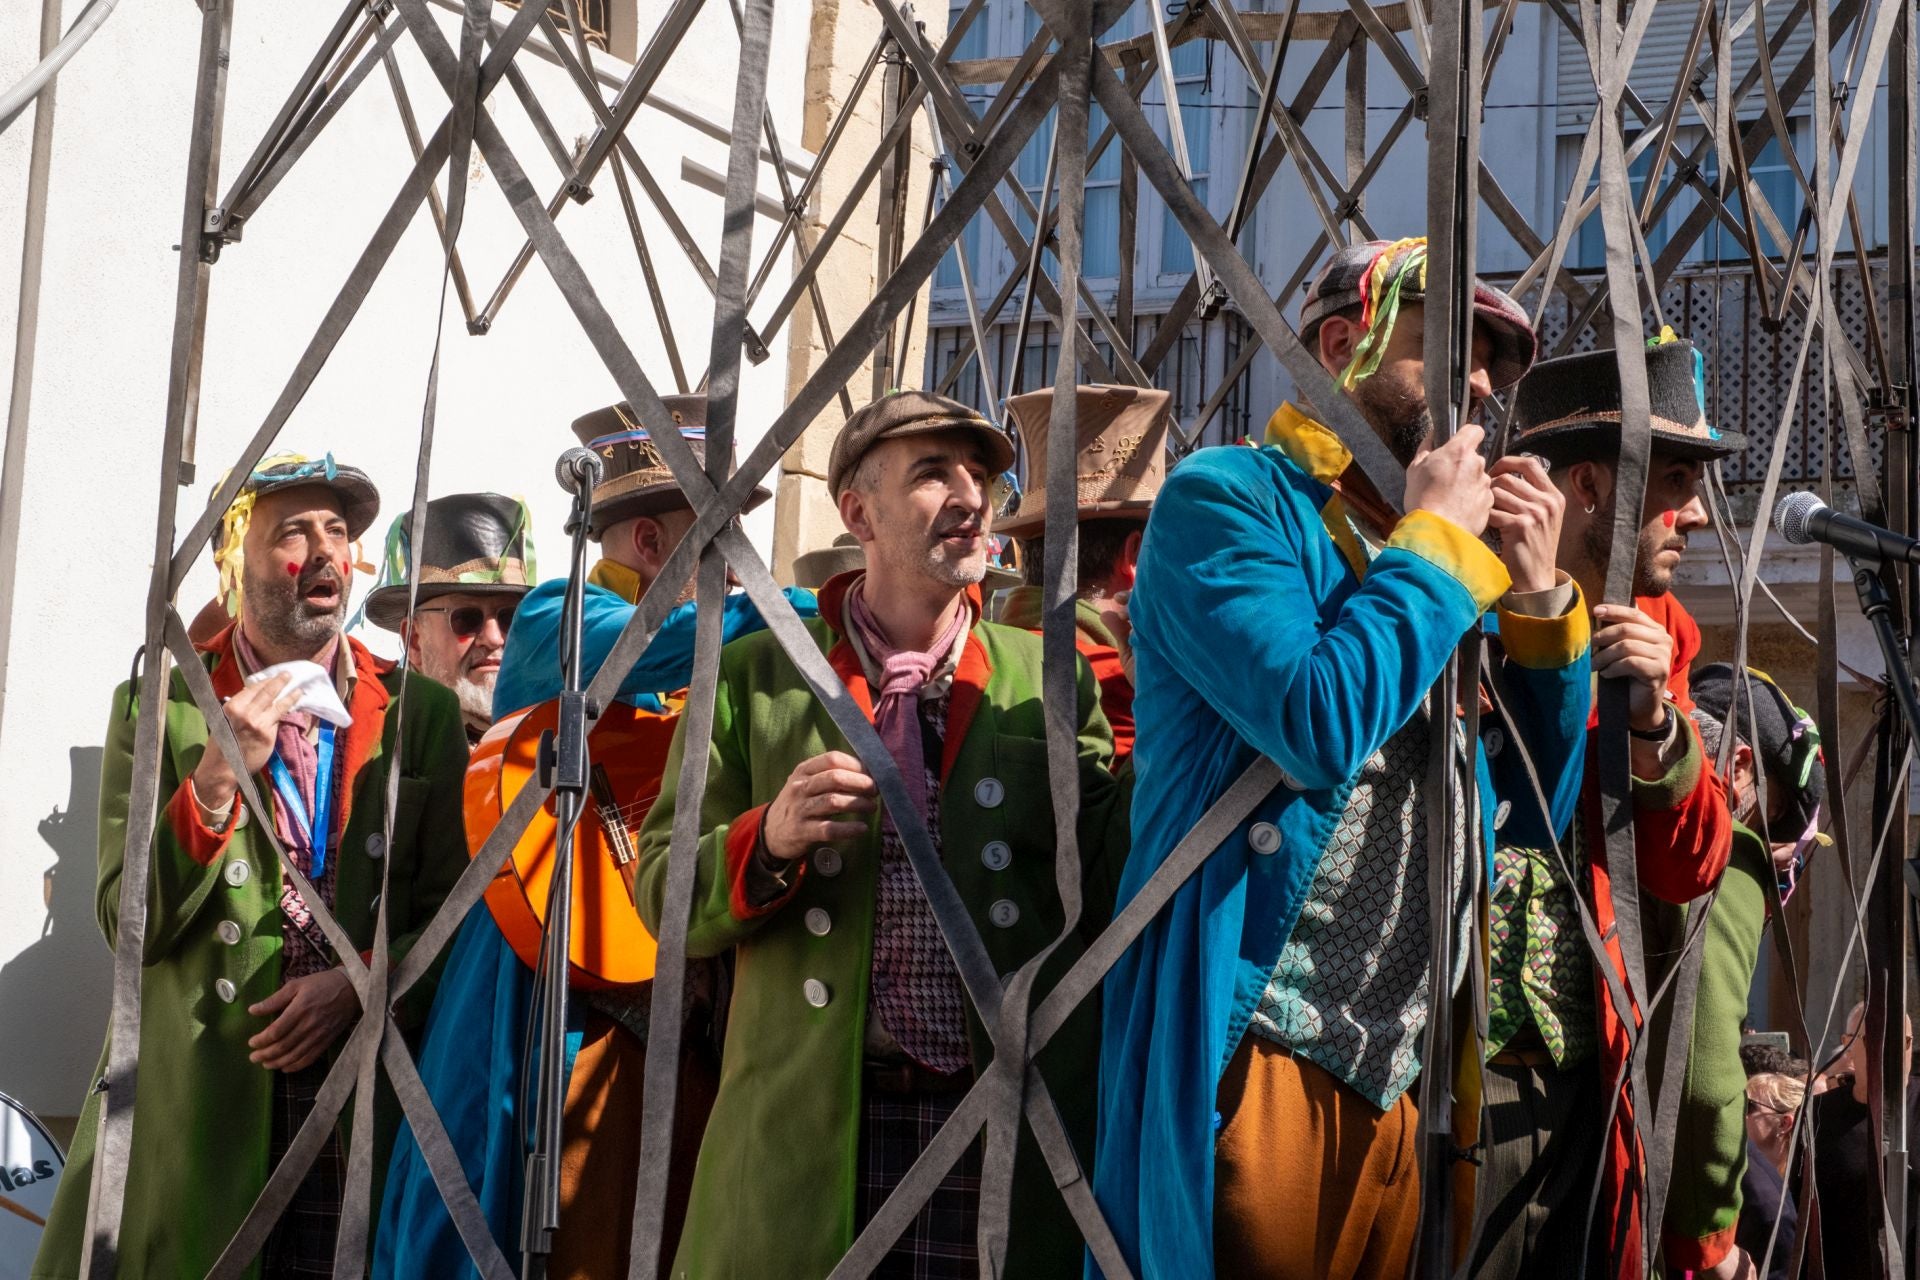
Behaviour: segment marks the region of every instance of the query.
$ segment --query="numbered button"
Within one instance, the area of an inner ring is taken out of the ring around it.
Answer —
[[[816,907],[806,910],[804,917],[804,924],[809,933],[817,937],[825,937],[831,931],[831,919],[829,913],[824,909]]]
[[[1011,863],[1011,849],[1004,841],[991,841],[983,847],[981,853],[981,861],[986,868],[993,871],[1003,870]]]
[[[234,858],[227,862],[224,872],[224,878],[229,885],[235,887],[243,886],[250,880],[252,873],[250,865],[242,858]]]
[[[842,856],[838,851],[830,847],[823,847],[816,850],[812,859],[813,868],[819,875],[830,878],[837,876],[843,871],[844,862]]]
[[[1273,823],[1260,822],[1253,825],[1248,831],[1248,843],[1257,854],[1270,855],[1278,851],[1282,842],[1281,833]]]
[[[993,903],[989,911],[989,918],[994,925],[1001,928],[1010,928],[1018,922],[1020,915],[1019,906],[1009,899],[1002,899]]]
[[[214,985],[216,994],[223,1002],[231,1004],[237,999],[237,989],[231,981],[225,978],[219,978]]]
[[[809,978],[803,984],[803,994],[807,1003],[816,1009],[825,1007],[830,1003],[831,993],[826,984],[820,980]]]
[[[220,922],[216,927],[216,935],[222,943],[231,946],[236,945],[241,941],[242,935],[240,927],[235,921],[227,920]]]
[[[974,790],[976,801],[981,807],[989,809],[996,808],[1003,802],[1005,795],[1004,785],[996,778],[989,777],[979,780]]]

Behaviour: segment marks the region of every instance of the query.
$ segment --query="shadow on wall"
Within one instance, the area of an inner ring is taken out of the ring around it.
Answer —
[[[98,746],[70,748],[70,781],[68,801],[41,820],[38,830],[49,849],[44,884],[46,915],[40,938],[0,969],[0,1087],[34,1111],[53,1117],[71,1117],[80,1107],[103,1042],[111,988],[112,956],[100,933],[94,909],[97,868],[97,804],[103,752]]]

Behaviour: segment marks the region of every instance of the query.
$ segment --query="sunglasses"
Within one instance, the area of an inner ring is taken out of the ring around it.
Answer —
[[[442,607],[427,607],[415,609],[415,614],[447,613],[449,630],[458,638],[471,639],[482,630],[489,615],[494,619],[503,635],[509,631],[517,610],[517,601],[495,607],[490,611],[480,606]]]

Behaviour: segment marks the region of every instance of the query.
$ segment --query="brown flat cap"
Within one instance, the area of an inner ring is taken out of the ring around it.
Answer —
[[[996,475],[1012,466],[1014,451],[1009,436],[976,411],[952,399],[922,390],[893,391],[861,408],[849,418],[836,439],[830,455],[827,478],[831,494],[838,499],[861,458],[879,441],[892,438],[959,430],[975,432],[982,445],[989,470]]]

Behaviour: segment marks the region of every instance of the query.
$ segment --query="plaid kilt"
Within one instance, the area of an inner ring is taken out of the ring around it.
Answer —
[[[887,1280],[973,1280],[979,1273],[976,1232],[981,1176],[980,1143],[977,1139],[944,1179],[872,1275]],[[863,1100],[859,1167],[856,1191],[856,1232],[864,1228],[961,1101],[963,1094],[889,1094],[868,1089]]]
[[[267,1279],[331,1276],[343,1198],[344,1162],[338,1131],[329,1132],[327,1140],[267,1239],[262,1256],[262,1276]],[[329,1062],[324,1058],[297,1072],[275,1072],[270,1145],[270,1168],[277,1168],[314,1105],[329,1068]]]

